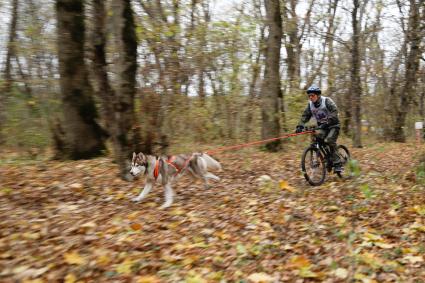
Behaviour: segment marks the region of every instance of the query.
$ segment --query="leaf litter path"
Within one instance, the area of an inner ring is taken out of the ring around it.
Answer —
[[[0,166],[0,282],[183,282],[230,282],[241,280],[252,282],[318,281],[333,282],[423,282],[425,278],[425,199],[424,188],[414,183],[413,162],[416,155],[415,146],[407,144],[382,144],[363,149],[352,150],[361,167],[360,177],[344,181],[332,176],[321,187],[310,187],[299,173],[299,160],[301,153],[298,148],[275,154],[260,152],[251,149],[217,155],[225,170],[219,174],[222,181],[205,190],[200,182],[191,184],[184,176],[175,186],[177,194],[174,205],[163,212],[157,208],[164,202],[162,188],[156,187],[143,203],[135,204],[129,200],[139,192],[143,179],[129,184],[115,177],[115,166],[106,158],[75,162],[53,162],[16,166]],[[272,182],[258,183],[258,177],[266,174],[272,177]]]

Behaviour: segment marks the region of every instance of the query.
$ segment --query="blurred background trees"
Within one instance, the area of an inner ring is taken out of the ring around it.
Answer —
[[[109,151],[121,168],[121,175],[125,177],[128,156],[134,149],[150,153],[166,153],[172,145],[191,146],[198,143],[233,143],[275,136],[294,128],[307,101],[303,90],[313,83],[321,86],[325,95],[333,98],[338,103],[344,134],[353,139],[353,146],[361,147],[364,137],[403,142],[414,135],[413,122],[425,120],[425,41],[425,0],[233,0],[157,0],[153,1],[101,0],[7,0],[0,3],[1,20],[0,61],[0,142],[3,148],[11,148],[35,156],[53,148],[55,157],[77,159],[105,154]],[[276,146],[268,145],[267,149],[276,150]]]
[[[55,137],[57,139],[56,154],[57,158],[81,159],[99,156],[104,148],[103,136],[103,132],[100,126],[96,120],[98,116],[93,97],[93,91],[89,82],[88,73],[85,60],[85,29],[84,6],[82,0],[56,0],[58,56],[61,97],[61,102],[63,117],[54,127],[57,134]]]

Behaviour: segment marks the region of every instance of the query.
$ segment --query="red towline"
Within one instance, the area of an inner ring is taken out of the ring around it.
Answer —
[[[314,133],[314,131],[304,131],[306,132],[288,134],[283,136],[273,138],[262,140],[252,142],[248,143],[230,146],[222,147],[219,148],[206,151],[204,153],[211,154],[218,152],[234,149],[237,149],[250,146],[264,143],[277,140],[283,139],[295,136],[307,134]]]

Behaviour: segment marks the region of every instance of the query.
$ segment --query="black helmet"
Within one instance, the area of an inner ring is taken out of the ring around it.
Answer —
[[[312,93],[319,95],[321,95],[321,89],[318,87],[314,85],[313,85],[309,87],[306,92],[308,93],[306,94],[314,94]]]

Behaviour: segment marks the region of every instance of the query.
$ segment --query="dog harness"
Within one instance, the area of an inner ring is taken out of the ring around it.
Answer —
[[[157,157],[155,164],[153,175],[154,175],[155,181],[158,177],[159,175],[160,161],[162,161],[158,158]]]
[[[172,162],[174,162],[176,158],[175,156],[171,156],[166,160],[167,164],[173,167],[176,171],[175,175],[176,175],[183,171],[187,166],[194,155],[192,154],[185,162],[183,166],[184,167],[178,168],[178,166],[177,165]],[[160,165],[161,167],[160,163],[162,160],[161,158],[157,157],[155,164],[153,175],[154,175],[155,181],[158,177],[159,175]]]
[[[176,169],[176,174],[181,173],[179,172],[183,169],[181,167],[180,169],[174,164],[173,163],[174,159],[175,161],[175,156],[172,156],[168,158],[167,163]]]
[[[174,161],[176,157],[174,156],[169,157],[169,160],[168,158],[167,163],[176,169],[176,175],[185,169],[187,169],[186,168],[193,157],[194,155],[193,153],[187,160],[186,158],[184,165],[180,168],[179,168],[172,162]]]
[[[159,158],[158,157],[155,163],[154,171],[153,173],[155,180],[158,178],[159,174],[160,165],[161,159]],[[176,175],[181,172],[182,169],[180,169],[172,162],[175,160],[175,156],[172,156],[167,159],[169,160],[166,160],[167,164],[171,166],[176,169]]]

